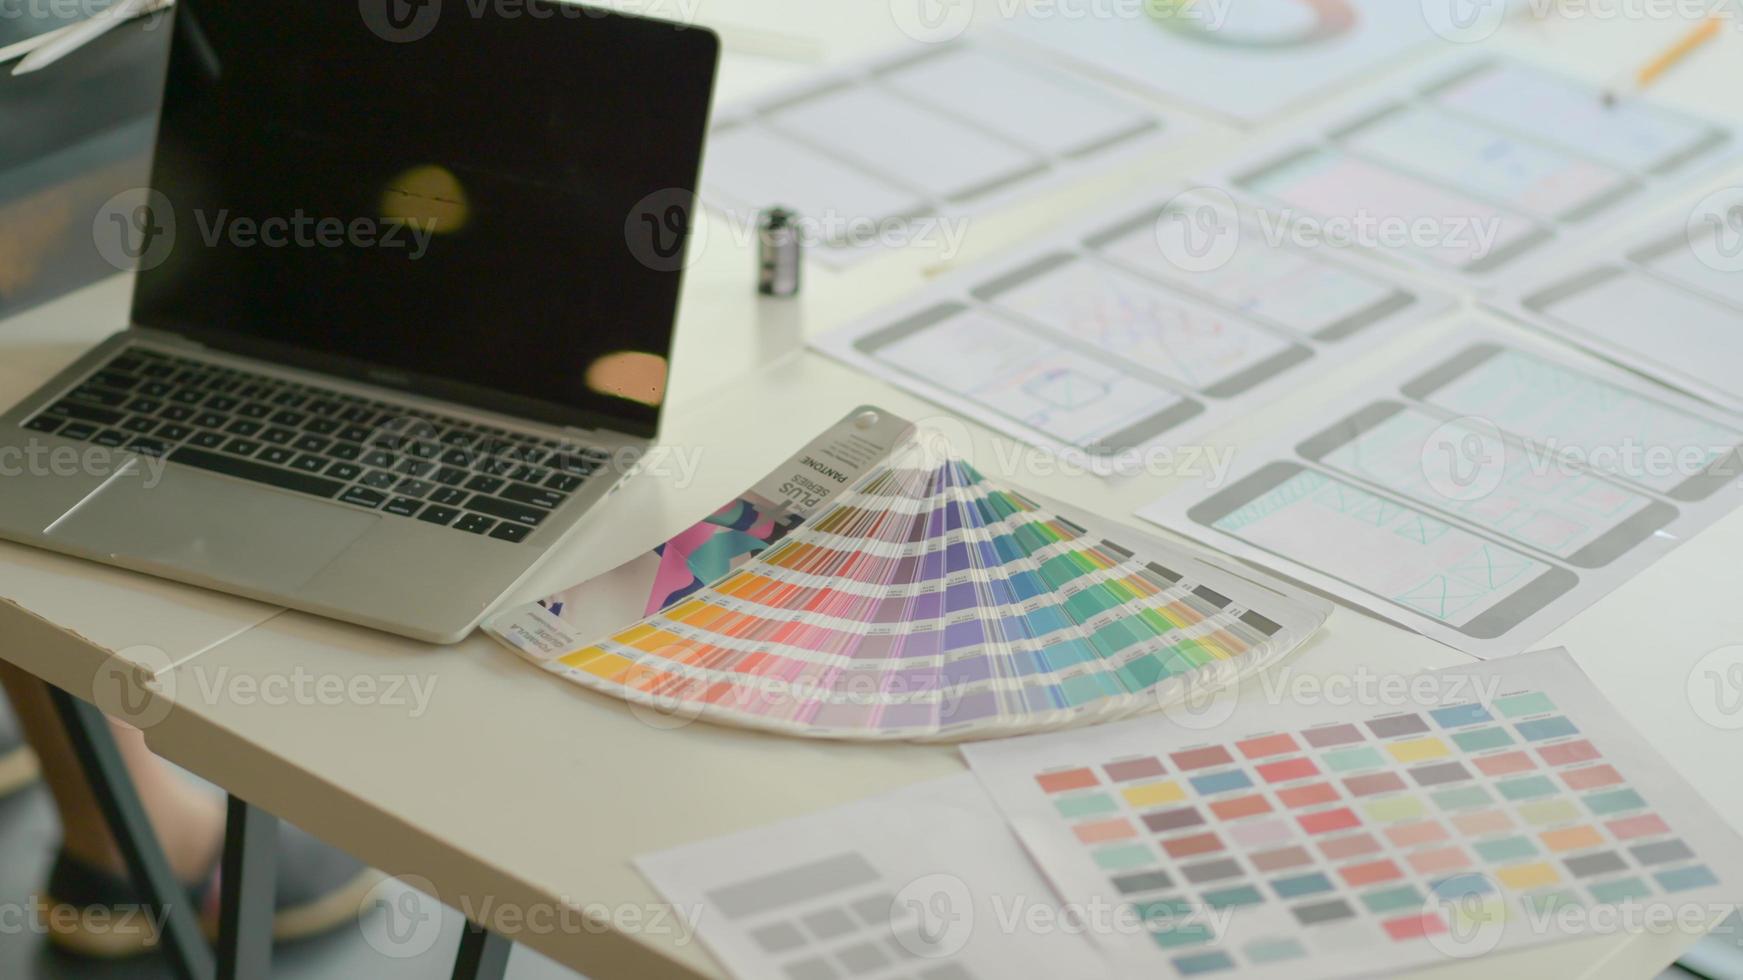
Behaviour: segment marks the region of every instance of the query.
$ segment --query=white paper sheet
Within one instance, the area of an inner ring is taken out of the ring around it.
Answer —
[[[1417,4],[1380,0],[1247,0],[1237,3],[1197,3],[1171,19],[1156,13],[1162,3],[1109,4],[1103,0],[1061,0],[1031,7],[1028,16],[1015,18],[1006,31],[1091,71],[1103,73],[1171,100],[1180,100],[1242,122],[1256,122],[1326,88],[1354,78],[1435,37]]]
[[[1139,470],[1165,456],[1170,465],[1194,435],[1229,423],[1253,407],[1452,307],[1447,297],[1331,251],[1272,244],[1263,227],[1244,220],[1229,199],[1165,192],[1108,210],[1002,259],[957,271],[906,302],[824,335],[812,343],[827,354],[1102,474]]]
[[[1151,107],[1022,52],[968,37],[823,73],[745,105],[717,111],[703,175],[703,197],[718,218],[742,230],[754,228],[757,214],[775,205],[798,213],[810,254],[839,267],[876,253],[880,247],[925,246],[947,251],[959,245],[967,217],[1161,145],[1187,129]]]
[[[1713,199],[1681,211],[1646,235],[1532,276],[1494,298],[1494,308],[1606,357],[1625,368],[1644,373],[1738,413],[1743,413],[1743,195],[1736,201]]]
[[[1531,265],[1547,262],[1567,241],[1582,242],[1596,230],[1636,213],[1650,197],[1673,190],[1735,158],[1740,142],[1734,126],[1706,121],[1637,98],[1604,109],[1601,88],[1511,59],[1462,55],[1439,57],[1379,97],[1344,99],[1210,176],[1208,183],[1245,199],[1294,238],[1357,245],[1422,266],[1468,285],[1489,287]]]
[[[1463,325],[1432,353],[1374,380],[1268,444],[1243,451],[1223,484],[1187,486],[1143,508],[1139,515],[1482,658],[1523,650],[1743,502],[1743,427],[1706,406],[1593,360],[1520,336]]]
[[[1203,976],[1285,980],[1384,975],[1582,935],[1681,928],[1693,938],[1732,907],[1743,880],[1743,841],[1617,714],[1563,650],[1376,682],[1356,701],[1285,685],[1221,718],[1147,719],[1065,734],[967,746],[965,756],[1066,902],[1131,910],[1146,926],[1091,932],[1114,959],[1114,975],[1159,978]]]
[[[881,980],[1001,980],[1012,977],[1084,978],[1107,975],[1104,958],[1070,921],[974,777],[963,773],[796,819],[639,858],[636,866],[674,907],[698,914],[698,936],[730,972],[743,980],[834,980],[850,976]]]

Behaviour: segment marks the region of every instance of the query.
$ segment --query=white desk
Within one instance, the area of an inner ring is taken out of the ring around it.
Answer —
[[[441,649],[11,545],[0,545],[0,656],[82,697],[114,691],[116,658],[152,667],[163,720],[147,728],[147,741],[162,755],[391,872],[426,879],[446,903],[481,916],[496,931],[598,978],[723,974],[699,944],[622,926],[628,916],[661,903],[628,862],[633,855],[727,833],[961,770],[949,747],[835,745],[779,738],[699,724],[668,731],[642,721],[620,702],[556,681],[480,635]],[[824,425],[859,403],[875,403],[920,420],[939,410],[797,347],[800,334],[824,329],[916,286],[936,257],[898,254],[836,276],[816,270],[798,302],[756,300],[747,248],[716,235],[688,278],[666,444],[703,455],[697,479],[688,487],[639,478],[613,499],[515,598],[523,601],[628,559],[737,493]],[[1743,783],[1734,778],[1743,734],[1710,728],[1692,710],[1685,687],[1690,668],[1707,651],[1743,640],[1743,606],[1734,599],[1743,514],[1732,515],[1548,639],[1570,647],[1597,683],[1721,813],[1743,814]],[[0,325],[0,404],[14,401],[123,321],[130,282],[119,277]],[[1629,978],[1647,976],[1675,958],[1692,938],[1674,935],[1593,939],[1480,962],[1451,964],[1424,976],[1544,975]],[[1297,672],[1416,671],[1462,662],[1462,654],[1343,608],[1291,664]],[[832,58],[900,39],[881,5],[836,0],[759,5],[715,1],[700,16],[827,39]],[[1600,78],[1674,32],[1674,24],[1590,23],[1510,32],[1508,45]],[[1132,171],[973,225],[966,260],[1146,179]],[[1020,482],[1108,516],[1125,517],[1166,485],[1033,475]],[[1665,97],[1718,114],[1743,83],[1743,61],[1719,52],[1689,65],[1662,89]],[[620,925],[553,930],[500,919],[559,906],[606,908]],[[1233,440],[1286,418],[1293,406],[1336,393],[1336,374],[1224,435]],[[362,682],[423,686],[432,696],[421,714],[402,685],[399,697],[325,698],[320,691]],[[1234,135],[1212,128],[1198,145],[1150,165],[1149,173],[1177,172],[1230,146]],[[793,69],[729,57],[723,98]],[[1375,353],[1382,360],[1435,341],[1432,330]],[[310,694],[298,704],[251,689],[260,684]],[[979,453],[990,453],[995,438],[970,426]],[[1659,610],[1659,623],[1636,623],[1639,609]]]

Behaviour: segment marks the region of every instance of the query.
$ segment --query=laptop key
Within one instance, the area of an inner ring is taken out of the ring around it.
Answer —
[[[293,451],[285,448],[276,446],[267,448],[259,453],[256,458],[264,462],[277,465],[287,464],[295,455]]]
[[[481,534],[489,530],[497,522],[490,518],[475,514],[466,514],[457,522],[452,527],[470,533]]]
[[[495,517],[528,525],[536,525],[542,521],[548,512],[526,504],[487,495],[475,494],[466,503],[465,508]]]
[[[384,489],[392,487],[398,482],[400,478],[391,473],[379,470],[372,470],[363,476],[360,482],[365,486],[377,489]]]
[[[443,525],[449,524],[461,513],[455,508],[438,505],[429,505],[418,515],[418,519],[432,523]]]
[[[195,414],[193,410],[185,406],[171,405],[162,410],[159,414],[164,419],[175,422],[183,422],[192,419]]]
[[[319,453],[325,450],[330,443],[328,439],[313,435],[305,435],[295,440],[292,447],[302,452]]]
[[[441,487],[429,494],[429,499],[435,503],[447,505],[456,505],[464,501],[468,495],[465,491],[452,487]]]
[[[208,452],[184,446],[172,452],[169,457],[171,461],[250,481],[329,499],[339,495],[345,484],[326,478],[261,464],[253,461]]]
[[[239,419],[224,427],[225,431],[238,436],[255,436],[262,428],[259,422],[246,419]]]
[[[300,426],[307,418],[303,413],[285,410],[281,410],[271,415],[271,421],[278,425],[292,427]],[[284,395],[277,399],[282,405]]]
[[[553,457],[546,461],[549,465],[567,474],[584,477],[590,475],[599,469],[599,463],[577,455],[564,454]]]
[[[344,462],[336,462],[327,467],[326,474],[335,479],[347,481],[354,480],[364,472],[361,467],[354,463]]]
[[[163,406],[161,401],[149,398],[135,398],[125,406],[128,411],[139,413],[154,413],[160,410]]]
[[[263,441],[277,445],[286,445],[296,438],[296,431],[280,427],[272,427],[265,430],[260,437]]]
[[[351,486],[338,497],[341,502],[352,504],[372,509],[379,507],[387,498],[383,493],[361,487]]]
[[[342,426],[332,418],[314,417],[303,425],[304,431],[321,436],[328,436],[337,432]]]
[[[63,401],[53,406],[52,411],[71,419],[105,425],[112,425],[121,421],[124,417],[123,413],[69,401]]]
[[[124,445],[128,440],[127,434],[111,429],[107,429],[98,433],[90,441],[98,445],[109,447],[118,447]]]
[[[173,423],[167,422],[160,426],[156,433],[157,437],[168,441],[177,442],[187,439],[194,432],[189,427]]]
[[[69,395],[79,400],[112,408],[117,408],[122,406],[129,400],[129,396],[123,392],[109,390],[89,385],[83,385],[73,390]]]
[[[430,479],[448,486],[454,486],[463,482],[469,474],[465,470],[449,466],[438,467],[430,476]]]
[[[553,509],[560,505],[564,499],[564,495],[551,490],[519,483],[512,483],[500,491],[500,496],[519,503],[531,504],[546,509]]]
[[[192,421],[195,426],[206,429],[219,429],[224,427],[230,420],[229,416],[213,412],[204,412],[197,415]]]
[[[233,439],[224,445],[224,452],[242,456],[251,456],[260,450],[264,444],[244,439]]]
[[[24,423],[24,428],[45,433],[53,433],[62,426],[66,419],[40,415]]]
[[[503,522],[490,532],[489,537],[510,542],[518,542],[524,539],[530,532],[532,528],[509,522]]]
[[[564,493],[572,492],[580,487],[583,482],[582,478],[566,474],[559,473],[552,476],[543,483],[548,488]]]
[[[393,468],[397,458],[392,454],[383,450],[375,449],[364,453],[360,460],[364,465],[379,468]]]
[[[234,412],[242,403],[240,399],[226,395],[212,396],[205,404],[206,408],[216,412]]]
[[[65,438],[84,441],[89,439],[99,431],[96,426],[83,422],[70,422],[60,430],[59,435]]]
[[[130,451],[147,456],[162,457],[168,455],[170,448],[168,444],[156,439],[144,438],[136,438],[127,444],[125,448]]]
[[[103,370],[92,376],[91,381],[104,386],[125,391],[131,390],[139,384],[141,379],[127,373],[111,370]]]
[[[408,497],[396,497],[389,501],[383,509],[385,512],[401,516],[414,516],[422,505],[421,501]]]
[[[431,473],[435,468],[435,464],[420,459],[406,458],[395,468],[396,472],[416,477],[422,477]]]
[[[465,485],[467,489],[480,493],[493,494],[502,487],[505,481],[499,478],[481,475],[472,477]]]
[[[148,434],[156,428],[157,422],[150,418],[138,416],[127,418],[120,427],[126,431],[137,434]]]
[[[476,456],[471,452],[463,449],[451,449],[442,453],[439,458],[442,463],[452,467],[465,468],[471,468]]]
[[[434,485],[426,481],[408,478],[400,481],[395,487],[396,492],[408,496],[423,498],[427,496],[435,489]]]
[[[271,406],[258,402],[250,402],[241,406],[236,413],[242,417],[257,420],[269,418],[272,413]]]
[[[212,432],[198,432],[189,441],[191,445],[201,448],[212,449],[222,447],[226,441],[226,437],[220,433]]]

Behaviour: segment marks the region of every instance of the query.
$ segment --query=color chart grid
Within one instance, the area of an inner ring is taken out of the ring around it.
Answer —
[[[1644,900],[1718,884],[1715,874],[1544,692],[1525,692],[1497,699],[1257,737],[1180,751],[1112,759],[1100,766],[1043,771],[1033,778],[1120,898],[1145,922],[1150,939],[1179,976],[1195,976],[1344,951],[1356,945],[1421,943],[1449,933],[1448,911],[1468,901],[1499,903],[1508,914]],[[1240,945],[1225,941],[1203,910],[1224,910]]]

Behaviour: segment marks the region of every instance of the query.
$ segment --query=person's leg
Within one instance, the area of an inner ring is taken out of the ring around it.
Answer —
[[[123,862],[44,683],[0,661],[0,683],[12,700],[20,727],[41,760],[41,770],[63,824],[64,844],[50,874],[46,899],[57,908],[74,911],[73,925],[50,927],[49,939],[75,952],[104,957],[133,955],[156,944],[154,932],[113,928],[105,911],[139,902]],[[141,732],[110,722],[126,769],[175,874],[201,902],[202,925],[215,933],[218,917],[215,873],[223,849],[226,809],[224,801],[201,790],[148,750]],[[281,822],[276,842],[274,937],[292,939],[324,933],[354,919],[379,876],[352,858]]]
[[[35,783],[39,772],[37,758],[18,729],[10,712],[5,709],[4,703],[0,701],[0,800]]]
[[[39,759],[42,776],[52,796],[61,821],[65,852],[87,865],[118,874],[125,873],[123,861],[87,783],[43,682],[11,666],[0,662],[0,686],[5,686],[21,729]],[[200,790],[149,751],[139,731],[111,722],[115,737],[142,804],[178,878],[186,882],[198,882],[214,868],[222,850],[225,813],[223,801]]]

